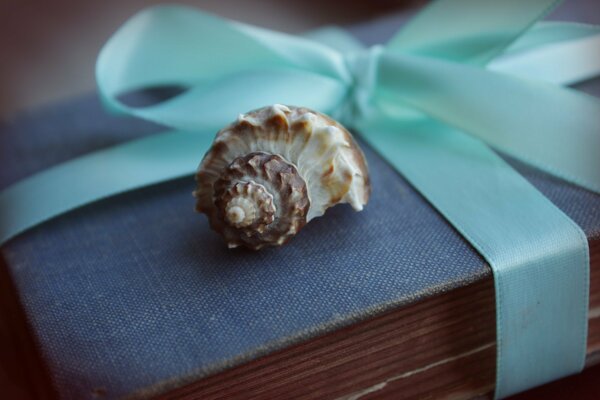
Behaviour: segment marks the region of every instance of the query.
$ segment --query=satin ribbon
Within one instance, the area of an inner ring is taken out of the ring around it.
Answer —
[[[214,132],[241,112],[274,103],[306,106],[335,116],[356,130],[409,181],[488,261],[494,273],[497,316],[497,366],[496,397],[503,397],[581,370],[586,352],[589,265],[587,241],[581,229],[490,149],[497,149],[569,182],[600,193],[600,160],[595,156],[600,146],[599,101],[563,86],[600,74],[599,29],[577,24],[537,23],[554,5],[554,1],[439,0],[426,8],[385,45],[364,49],[342,31],[331,28],[296,37],[222,19],[180,6],[157,6],[141,12],[126,23],[104,46],[97,61],[97,79],[101,97],[110,111],[146,119],[175,129],[81,157],[34,175],[0,192],[0,243],[29,228],[72,209],[115,194],[193,173]],[[174,98],[146,108],[129,107],[117,98],[128,91],[166,85],[184,86],[188,89]]]

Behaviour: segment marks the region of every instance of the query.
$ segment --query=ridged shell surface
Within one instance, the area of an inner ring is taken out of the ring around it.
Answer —
[[[313,218],[323,215],[326,209],[338,203],[348,203],[359,212],[369,199],[370,189],[367,166],[362,152],[348,131],[334,120],[322,114],[305,108],[274,105],[240,115],[236,121],[218,132],[214,142],[202,161],[197,174],[196,207],[198,211],[207,214],[212,228],[222,234],[230,247],[244,246],[255,249],[270,245],[280,245],[286,242]]]

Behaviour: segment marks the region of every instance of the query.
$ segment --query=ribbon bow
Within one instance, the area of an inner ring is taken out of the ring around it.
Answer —
[[[332,115],[356,130],[430,201],[491,265],[495,277],[497,314],[497,371],[496,396],[502,397],[580,370],[585,359],[589,262],[587,240],[581,229],[498,156],[491,147],[593,192],[600,192],[600,129],[598,100],[564,87],[600,74],[600,30],[588,25],[555,23],[533,24],[553,7],[555,0],[438,0],[421,12],[385,45],[365,49],[341,30],[328,29],[297,37],[220,19],[182,6],[155,6],[134,16],[107,43],[98,57],[97,78],[102,101],[114,112],[136,116],[175,129],[72,160],[18,182],[0,193],[0,243],[43,221],[80,206],[111,195],[193,173],[202,151],[208,148],[214,132],[241,112],[275,103],[306,106]],[[128,91],[167,85],[184,86],[186,90],[172,99],[147,107],[130,107],[117,98]]]

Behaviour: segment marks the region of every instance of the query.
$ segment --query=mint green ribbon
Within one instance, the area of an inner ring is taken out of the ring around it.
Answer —
[[[581,370],[586,352],[589,265],[587,241],[581,229],[490,149],[497,149],[551,174],[595,192],[600,192],[600,129],[598,100],[563,86],[600,74],[600,29],[577,24],[535,23],[554,6],[554,1],[441,0],[431,4],[398,33],[387,45],[364,49],[341,30],[330,28],[297,37],[221,19],[181,6],[159,6],[142,11],[126,23],[103,47],[97,62],[97,79],[102,100],[112,112],[136,116],[174,129],[71,160],[16,183],[0,193],[0,244],[44,221],[88,203],[120,193],[193,173],[216,130],[247,110],[274,103],[303,105],[332,115],[356,130],[410,182],[490,263],[495,277],[497,322],[497,368],[496,397],[503,397]],[[128,91],[167,85],[185,86],[187,90],[176,97],[149,107],[128,107],[117,98]]]

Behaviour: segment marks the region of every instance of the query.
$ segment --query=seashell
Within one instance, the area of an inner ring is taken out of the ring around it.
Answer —
[[[348,203],[359,212],[368,201],[370,194],[370,187],[367,164],[363,154],[350,133],[341,125],[327,116],[305,108],[274,105],[240,115],[237,120],[217,133],[214,143],[203,158],[196,175],[197,189],[194,194],[197,200],[196,210],[208,216],[211,227],[222,235],[230,248],[244,246],[253,249],[281,245],[287,242],[309,221],[324,214],[327,208],[340,203]]]

